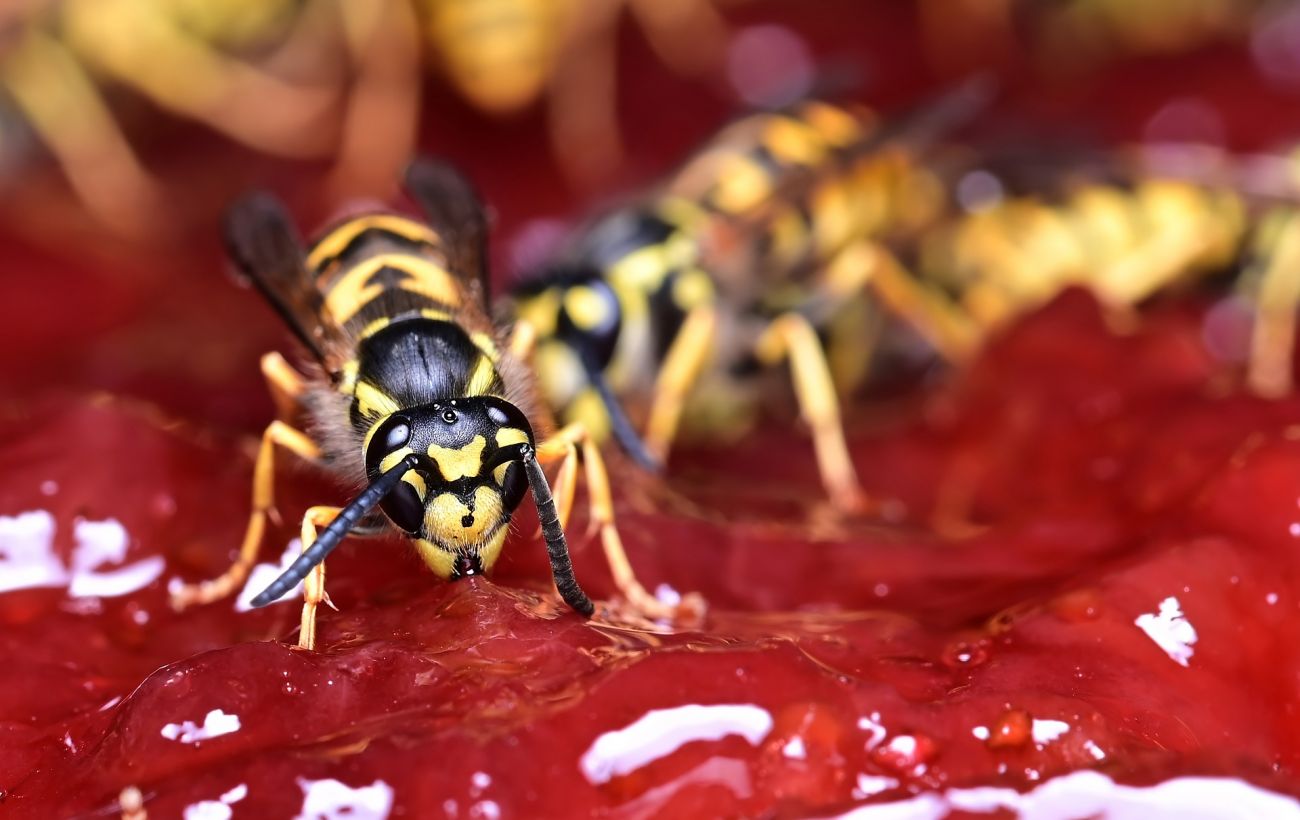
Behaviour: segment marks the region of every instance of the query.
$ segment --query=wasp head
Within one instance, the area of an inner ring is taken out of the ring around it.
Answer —
[[[533,433],[523,413],[510,402],[490,395],[455,399],[402,410],[387,417],[372,429],[366,440],[366,467],[371,482],[407,458],[414,466],[403,474],[401,482],[379,502],[383,512],[401,530],[420,541],[427,562],[450,575],[472,574],[486,570],[499,552],[511,516],[529,486],[520,462],[521,445],[533,446]]]

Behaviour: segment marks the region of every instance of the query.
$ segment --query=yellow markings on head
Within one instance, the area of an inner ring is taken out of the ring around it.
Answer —
[[[482,456],[487,440],[481,435],[477,435],[468,443],[458,448],[447,448],[436,445],[430,445],[427,454],[436,461],[444,480],[450,482],[465,477],[478,476],[483,466]]]
[[[486,355],[480,355],[478,358],[466,388],[466,395],[477,396],[487,394],[498,378],[493,359]]]
[[[348,270],[330,288],[325,298],[324,308],[335,323],[343,325],[367,304],[382,293],[386,287],[381,283],[371,281],[375,274],[385,267],[392,268],[404,274],[396,283],[396,287],[404,291],[421,295],[433,301],[455,308],[461,304],[461,289],[453,275],[430,260],[412,254],[390,253],[370,257]]]
[[[843,109],[824,103],[814,101],[804,104],[801,108],[801,118],[819,132],[824,140],[834,146],[841,147],[861,139],[864,134],[864,120],[868,125],[872,124],[865,113],[860,117],[856,117]]]
[[[433,541],[422,539],[416,541],[415,546],[422,559],[435,574],[444,579],[450,579],[454,573],[455,564],[460,552],[476,554],[485,572],[490,572],[500,555],[509,529],[503,525],[488,535],[484,542],[458,551],[454,545],[441,546]]]
[[[314,270],[318,269],[325,263],[340,254],[350,243],[367,230],[376,229],[384,230],[414,242],[424,242],[434,245],[439,244],[439,237],[432,229],[421,223],[393,214],[376,214],[351,220],[339,226],[320,240],[312,249],[306,260],[307,266]]]
[[[422,318],[438,321],[454,322],[454,317],[449,313],[445,311],[429,308],[424,308],[419,312]]]
[[[481,546],[499,529],[504,530],[505,516],[499,489],[488,485],[479,485],[474,489],[471,505],[467,505],[461,498],[452,493],[440,493],[432,498],[426,506],[425,529],[433,542],[446,548],[463,549]]]
[[[339,376],[338,391],[347,395],[354,395],[359,372],[359,360],[354,358],[344,362],[340,368]]]
[[[577,285],[566,289],[563,302],[565,310],[569,317],[578,328],[589,331],[594,330],[609,322],[610,318],[610,305],[607,298],[588,285]]]
[[[513,427],[504,427],[497,430],[495,437],[495,443],[498,448],[527,443],[529,440],[527,433],[521,429]]]
[[[691,268],[680,273],[674,280],[671,293],[673,301],[678,308],[687,312],[694,308],[712,302],[715,293],[712,281],[705,272],[697,268]]]
[[[710,196],[711,203],[724,212],[730,214],[739,214],[756,207],[770,197],[773,191],[771,175],[756,160],[741,154],[731,154],[721,160],[717,182]]]
[[[422,475],[412,470],[403,475],[402,480],[408,484],[414,489],[421,500],[425,499],[427,492],[427,485]]]
[[[402,480],[411,486],[422,500],[426,497],[427,487],[424,477],[414,470],[409,470],[402,475]],[[387,455],[380,461],[379,468],[381,473],[386,472],[394,467],[403,459],[410,455],[413,451],[408,447],[404,447]]]
[[[361,415],[368,418],[375,418],[396,412],[400,409],[396,401],[371,383],[364,381],[358,381],[355,387],[354,395],[358,403],[358,409]]]
[[[413,452],[409,447],[403,447],[383,457],[379,465],[379,471],[382,473],[386,472],[396,466],[401,460],[405,458]]]
[[[763,143],[775,158],[786,163],[808,166],[816,165],[826,157],[827,146],[822,136],[808,124],[786,117],[774,117],[763,132]]]

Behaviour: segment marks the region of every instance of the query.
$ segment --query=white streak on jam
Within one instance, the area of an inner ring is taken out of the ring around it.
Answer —
[[[304,803],[296,820],[383,820],[388,817],[392,807],[394,794],[392,787],[379,779],[370,785],[354,788],[335,779],[311,780],[298,777],[297,782],[304,793]]]
[[[859,807],[837,816],[834,820],[939,820],[957,811],[973,814],[1010,814],[1020,820],[1058,820],[1062,818],[1104,817],[1108,820],[1183,820],[1190,817],[1266,817],[1277,820],[1300,820],[1300,801],[1253,786],[1235,778],[1182,777],[1151,786],[1136,787],[1117,784],[1097,771],[1079,771],[1047,782],[1024,794],[1008,788],[982,787],[928,793],[906,800]]]
[[[20,512],[17,516],[0,516],[0,592],[31,588],[63,586],[68,582],[68,572],[53,549],[55,526],[54,517],[45,510]]]
[[[1141,614],[1134,623],[1147,634],[1170,658],[1183,667],[1187,667],[1190,659],[1194,653],[1192,646],[1198,639],[1195,629],[1182,613],[1179,602],[1175,597],[1171,596],[1160,601],[1158,614]]]
[[[238,715],[225,713],[220,709],[215,709],[208,712],[201,726],[192,721],[187,720],[180,723],[168,723],[162,727],[160,734],[165,738],[187,744],[191,744],[239,731],[241,724]]]
[[[687,743],[698,741],[716,741],[730,735],[739,735],[755,746],[772,730],[773,720],[768,710],[752,704],[701,705],[693,704],[669,709],[652,710],[624,728],[599,735],[581,759],[580,764],[584,777],[592,784],[602,784],[617,776],[625,775],[653,761],[671,754]]]
[[[230,806],[244,799],[248,793],[247,784],[241,784],[222,794],[218,800],[205,800],[186,806],[183,812],[183,820],[229,820],[233,815],[233,811]]]

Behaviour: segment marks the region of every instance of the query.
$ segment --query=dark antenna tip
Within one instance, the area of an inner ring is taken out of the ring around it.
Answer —
[[[275,581],[251,600],[252,607],[262,607],[279,600],[299,583],[340,544],[344,537],[398,484],[405,473],[417,465],[419,457],[412,453],[380,476],[342,509],[331,523],[322,531],[314,542]]]
[[[564,601],[574,610],[585,617],[591,617],[595,610],[594,604],[581,588],[575,577],[565,535],[561,527],[548,481],[536,459],[533,447],[526,444],[519,447],[519,457],[525,467],[547,550],[556,587]]]

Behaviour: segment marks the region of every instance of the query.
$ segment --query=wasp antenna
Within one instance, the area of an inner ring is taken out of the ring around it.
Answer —
[[[555,584],[562,598],[572,609],[586,617],[591,617],[595,610],[594,604],[580,587],[575,577],[564,532],[560,524],[549,484],[535,457],[535,451],[529,446],[525,445],[520,448],[520,458],[526,471],[546,546]]]
[[[412,454],[384,473],[343,508],[309,548],[305,551],[274,581],[251,601],[252,606],[261,607],[276,601],[294,588],[341,543],[342,539],[359,524],[400,481],[405,473],[417,464],[418,457]]]
[[[662,470],[662,465],[648,450],[626,414],[621,403],[609,385],[600,369],[588,361],[586,356],[582,356],[583,364],[589,382],[595,389],[605,407],[610,420],[610,428],[614,438],[625,452],[644,469],[657,473]]]

